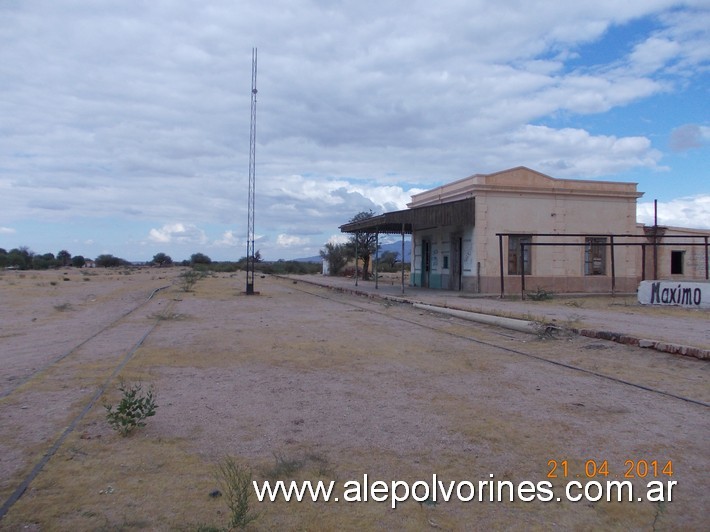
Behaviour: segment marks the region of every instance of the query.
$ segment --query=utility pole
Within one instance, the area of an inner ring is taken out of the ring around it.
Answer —
[[[251,114],[250,137],[249,171],[248,198],[247,250],[246,295],[254,295],[255,250],[254,248],[255,242],[254,216],[255,198],[255,157],[256,131],[257,61],[257,48],[252,48],[252,73],[251,96]]]

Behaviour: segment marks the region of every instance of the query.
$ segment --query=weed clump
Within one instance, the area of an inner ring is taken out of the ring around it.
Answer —
[[[552,299],[553,293],[538,287],[536,292],[526,292],[526,298],[532,301],[544,301]]]
[[[142,386],[140,383],[129,385],[121,381],[119,388],[123,395],[115,410],[113,405],[104,405],[107,411],[107,420],[111,427],[125,437],[129,434],[136,428],[145,426],[145,420],[149,417],[155,416],[155,412],[158,407],[156,403],[154,391],[152,385],[144,395],[142,392]]]
[[[274,453],[275,463],[272,467],[263,469],[262,473],[268,478],[273,480],[278,479],[291,478],[305,466],[305,460],[292,457],[286,457],[279,453]]]
[[[179,281],[179,285],[182,291],[187,292],[191,291],[194,286],[201,278],[205,277],[206,273],[195,270],[184,271],[180,276]]]
[[[250,468],[238,465],[231,457],[225,457],[218,465],[217,476],[225,495],[227,504],[231,512],[229,525],[229,529],[244,528],[259,517],[258,513],[250,510],[250,499],[252,495],[252,472]]]

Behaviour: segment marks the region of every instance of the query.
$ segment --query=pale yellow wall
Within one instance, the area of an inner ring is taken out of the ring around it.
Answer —
[[[473,229],[472,269],[462,273],[470,279],[467,284],[482,292],[495,292],[499,287],[500,266],[498,233],[532,233],[638,234],[636,219],[636,200],[641,194],[637,192],[635,183],[627,183],[555,179],[529,169],[521,167],[493,174],[472,176],[414,196],[409,207],[437,204],[475,196],[475,225]],[[584,276],[584,248],[580,246],[538,246],[532,248],[532,275],[527,279],[526,288],[540,287],[560,291],[606,291],[610,289],[611,269],[611,250],[607,247],[606,260],[606,276]],[[617,290],[632,291],[640,278],[640,248],[617,246],[614,251],[615,275],[617,279]],[[519,288],[519,277],[507,275],[507,242],[504,238],[503,268],[507,287],[514,291]],[[429,230],[429,238],[438,243],[437,252],[446,239],[448,229],[437,235],[437,231]],[[584,236],[557,241],[584,242]],[[553,237],[535,237],[534,241],[554,241]],[[480,276],[476,266],[480,262]]]
[[[476,196],[477,211],[476,216],[477,254],[485,265],[484,274],[499,274],[499,243],[495,233],[596,233],[605,234],[618,233],[635,234],[635,204],[626,199],[601,201],[597,198],[565,196],[529,195],[510,195],[491,192]],[[579,247],[557,247],[539,246],[533,248],[532,275],[581,275],[583,271],[583,249]],[[631,274],[635,269],[635,251],[615,248],[615,261],[617,273]],[[535,241],[584,242],[584,237],[559,239],[548,237],[536,237]],[[504,240],[505,263],[507,266],[507,245]]]

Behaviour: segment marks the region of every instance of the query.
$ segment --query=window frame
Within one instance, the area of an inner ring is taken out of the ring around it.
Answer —
[[[586,237],[584,249],[584,276],[607,276],[607,253],[608,241],[607,237]]]

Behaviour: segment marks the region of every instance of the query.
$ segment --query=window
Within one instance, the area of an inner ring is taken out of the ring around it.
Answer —
[[[449,267],[449,257],[448,255],[444,255],[443,258],[443,269],[448,269]]]
[[[524,256],[521,256],[521,244],[532,244],[532,237],[529,235],[512,235],[508,237],[508,275],[518,275],[524,272],[527,276],[531,274],[531,258],[532,246],[528,245],[524,246]]]
[[[603,237],[587,237],[585,240],[584,271],[585,275],[606,275],[606,259],[607,239]]]
[[[684,272],[684,251],[671,251],[671,274],[678,275],[682,275]]]

